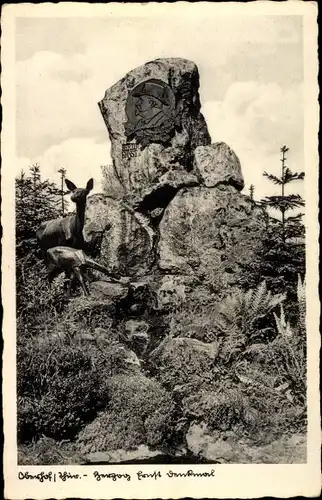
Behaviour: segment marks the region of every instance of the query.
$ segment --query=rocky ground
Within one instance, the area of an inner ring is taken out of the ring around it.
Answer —
[[[271,387],[250,388],[236,377],[234,363],[227,366],[224,341],[217,330],[213,311],[206,320],[206,309],[192,312],[186,309],[187,301],[193,306],[192,298],[183,293],[184,289],[172,279],[159,281],[159,290],[146,281],[118,285],[102,281],[93,282],[91,298],[73,297],[54,327],[43,335],[30,338],[18,351],[20,366],[18,382],[22,395],[18,402],[20,438],[19,459],[21,464],[70,463],[295,463],[306,461],[305,417],[300,407],[289,402],[283,393],[267,394]],[[34,434],[34,442],[28,444],[29,435]],[[29,387],[31,376],[34,383]]]

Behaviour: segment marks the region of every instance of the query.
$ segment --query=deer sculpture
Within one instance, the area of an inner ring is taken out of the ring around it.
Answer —
[[[57,246],[67,246],[78,249],[84,249],[85,245],[82,231],[83,231],[84,224],[86,200],[89,193],[93,188],[93,179],[91,178],[87,183],[86,188],[77,188],[75,184],[67,179],[65,179],[66,186],[72,193],[71,199],[76,205],[76,214],[68,217],[50,220],[42,223],[36,231],[36,237],[40,248],[44,251]]]
[[[119,280],[111,276],[109,270],[105,267],[97,263],[86,255],[83,250],[72,248],[65,246],[57,246],[47,250],[47,257],[48,279],[50,284],[52,283],[53,279],[63,272],[65,272],[66,276],[70,279],[68,294],[70,294],[71,284],[73,277],[77,277],[86,297],[90,294],[87,284],[85,282],[83,275],[83,269],[90,268],[101,272],[108,276],[112,282],[119,283]]]

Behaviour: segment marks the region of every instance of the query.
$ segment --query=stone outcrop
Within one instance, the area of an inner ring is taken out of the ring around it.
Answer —
[[[90,284],[91,295],[84,304],[80,297],[72,303],[79,306],[78,312],[81,313],[83,309],[88,312],[99,310],[100,307],[105,308],[112,316],[123,317],[135,317],[147,314],[157,309],[157,296],[148,282],[140,281],[133,281],[126,284],[103,281],[95,281]]]
[[[220,432],[211,430],[204,424],[192,424],[187,434],[186,439],[188,449],[198,457],[203,457],[214,463],[245,464],[259,463],[274,464],[285,464],[304,463],[306,460],[306,452],[307,442],[305,437],[301,435],[283,436],[279,439],[265,445],[255,445],[248,441],[237,436],[232,431]]]
[[[125,298],[128,293],[128,287],[121,284],[103,281],[96,281],[91,283],[90,287],[92,296],[101,298],[105,297],[107,299],[115,302]]]
[[[245,187],[239,159],[229,146],[222,142],[212,144],[201,109],[199,94],[199,76],[197,67],[193,62],[183,59],[157,59],[131,71],[118,82],[107,90],[99,106],[109,133],[113,163],[108,175],[120,188],[120,199],[96,194],[88,198],[84,231],[84,237],[89,246],[95,246],[99,241],[101,262],[111,270],[126,276],[137,277],[151,275],[157,270],[165,274],[194,275],[217,281],[218,289],[236,283],[242,264],[252,261],[254,250],[260,243],[264,222],[258,209],[253,210],[250,202],[239,192]],[[161,308],[168,307],[170,291],[164,283],[158,297]],[[173,288],[173,303],[184,300],[184,287],[177,285]]]
[[[85,457],[87,463],[96,463],[100,464],[101,463],[122,464],[134,462],[135,463],[145,462],[149,460],[155,460],[155,457],[162,456],[162,452],[157,450],[151,450],[145,445],[139,445],[136,449],[132,450],[127,450],[121,449],[109,451],[110,452],[105,451],[90,453]]]
[[[166,185],[169,189],[177,187],[176,171],[181,177],[192,169],[192,153],[197,146],[210,144],[210,138],[204,118],[200,111],[199,86],[199,76],[197,66],[192,62],[184,59],[176,58],[174,59],[158,59],[145,64],[131,71],[122,79],[106,91],[105,95],[99,106],[109,133],[114,173],[124,188],[127,201],[133,206],[144,210],[144,200],[151,192],[155,192],[158,185]],[[150,198],[149,210],[159,207],[158,199],[164,196],[153,196],[154,204]],[[168,172],[173,172],[166,183],[162,180]]]
[[[154,257],[153,250],[153,240],[154,234],[143,217],[127,208],[122,201],[113,199],[102,194],[94,194],[87,199],[84,229],[84,239],[89,246],[93,246],[99,238],[100,242],[100,260],[111,272],[115,271],[124,276],[139,276],[149,271]]]
[[[194,170],[202,185],[209,187],[215,187],[223,183],[233,185],[238,190],[242,190],[244,187],[244,182],[239,159],[229,146],[224,143],[216,143],[209,146],[200,146],[195,149],[194,154]]]
[[[215,276],[225,278],[229,283],[234,281],[240,270],[239,264],[249,262],[252,258],[255,247],[259,246],[264,225],[258,210],[252,210],[250,204],[243,195],[238,192],[234,186],[222,184],[215,188],[201,187],[181,190],[167,208],[160,225],[159,258],[159,266],[164,272],[181,273],[187,273],[205,275],[211,273]]]

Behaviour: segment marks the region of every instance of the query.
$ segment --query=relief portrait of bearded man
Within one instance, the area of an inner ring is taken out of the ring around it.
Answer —
[[[166,143],[170,138],[175,126],[175,97],[171,88],[163,81],[154,79],[150,79],[137,85],[129,94],[126,105],[126,113],[128,120],[124,125],[126,134],[128,141],[134,139],[144,147],[152,142],[161,142]]]

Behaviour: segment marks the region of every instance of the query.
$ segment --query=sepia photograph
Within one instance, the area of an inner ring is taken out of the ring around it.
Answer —
[[[9,383],[16,413],[10,415],[10,442],[17,443],[11,454],[20,488],[38,487],[55,467],[62,486],[75,465],[84,477],[93,469],[96,482],[107,478],[124,486],[134,474],[139,481],[149,475],[152,494],[159,496],[157,477],[199,481],[204,475],[203,488],[214,488],[217,466],[246,464],[307,465],[310,456],[308,389],[316,390],[315,403],[319,401],[317,371],[319,346],[317,281],[318,257],[317,183],[317,119],[313,118],[311,157],[306,154],[307,107],[313,102],[313,116],[317,111],[317,54],[311,49],[313,72],[307,74],[305,11],[275,5],[269,14],[245,4],[221,11],[210,4],[196,6],[179,4],[145,5],[109,6],[103,11],[82,10],[80,4],[36,5],[5,6],[2,39],[7,44],[1,62],[10,75],[10,93],[4,77],[4,160],[3,196],[4,258],[12,257],[1,290],[11,289],[11,333],[4,322],[7,368],[13,370]],[[312,25],[315,30],[316,4],[308,1]],[[315,412],[316,440],[320,440],[319,416]],[[318,474],[311,484],[319,486]],[[312,447],[316,467],[319,460]]]

